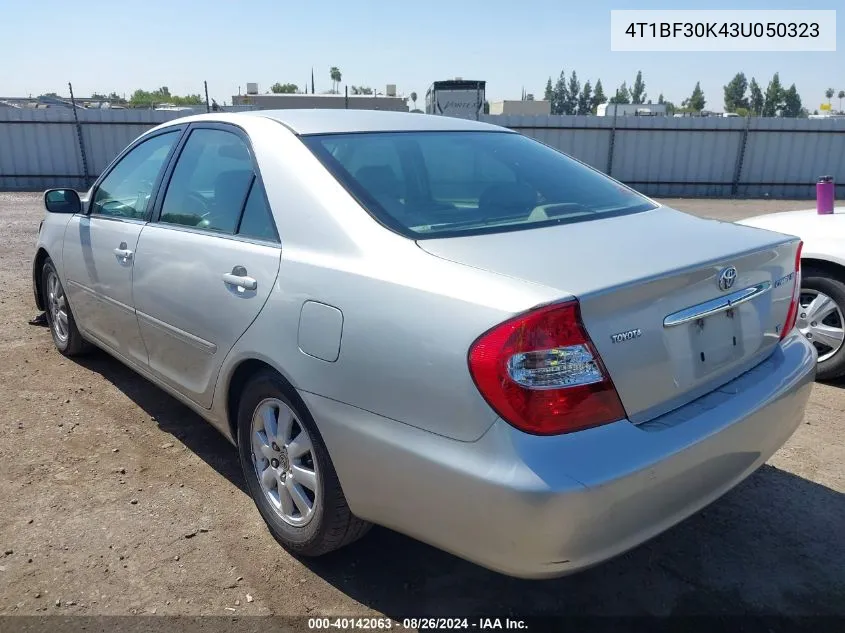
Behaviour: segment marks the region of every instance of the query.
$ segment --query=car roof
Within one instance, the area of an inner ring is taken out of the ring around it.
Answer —
[[[273,119],[281,123],[298,135],[369,132],[414,131],[468,131],[513,132],[506,128],[476,121],[451,117],[422,114],[369,110],[322,109],[288,109],[284,110],[263,110],[237,113],[238,116],[257,116]]]

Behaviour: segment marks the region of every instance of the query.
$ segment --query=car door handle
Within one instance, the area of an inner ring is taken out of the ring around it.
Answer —
[[[118,257],[127,260],[131,259],[133,256],[133,251],[127,248],[126,242],[121,242],[118,248],[113,249],[113,253]]]
[[[235,274],[234,269],[232,273],[225,273],[222,277],[224,282],[228,285],[242,288],[246,290],[255,290],[257,287],[257,280],[246,275],[246,271],[244,270],[244,274]]]

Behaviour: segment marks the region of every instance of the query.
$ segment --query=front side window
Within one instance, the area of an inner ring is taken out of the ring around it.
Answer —
[[[179,156],[163,201],[159,222],[193,227],[230,234],[234,234],[254,178],[253,164],[248,147],[238,135],[222,130],[201,128],[192,131]]]
[[[102,216],[141,219],[145,217],[153,189],[166,160],[179,138],[181,131],[176,130],[153,137],[141,143],[128,152],[107,175],[97,188],[92,202],[91,213]]]
[[[414,240],[506,231],[584,221],[648,210],[656,207],[648,199],[621,184],[565,155],[519,134],[503,132],[395,132],[303,136],[303,141],[330,171],[379,222]]]

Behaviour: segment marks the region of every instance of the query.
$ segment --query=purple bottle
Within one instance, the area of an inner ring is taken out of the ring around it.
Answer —
[[[832,214],[834,211],[834,198],[835,184],[832,176],[822,176],[818,181],[816,186],[817,204],[817,214]]]

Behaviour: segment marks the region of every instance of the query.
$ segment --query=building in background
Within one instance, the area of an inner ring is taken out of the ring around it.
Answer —
[[[384,94],[364,95],[279,93],[259,94],[257,83],[247,83],[247,95],[232,95],[232,105],[238,108],[259,110],[276,109],[348,109],[408,112],[407,98],[396,95],[396,87],[393,83],[387,86]]]
[[[456,78],[452,80],[437,81],[427,90],[425,98],[425,113],[477,120],[484,110],[486,82],[482,81],[463,80],[462,78]]]
[[[489,114],[494,115],[550,115],[551,111],[551,106],[549,101],[541,100],[504,100],[490,103],[489,110]]]
[[[596,116],[607,116],[611,117],[616,116],[667,116],[667,106],[664,104],[620,104],[602,103],[597,108]]]

